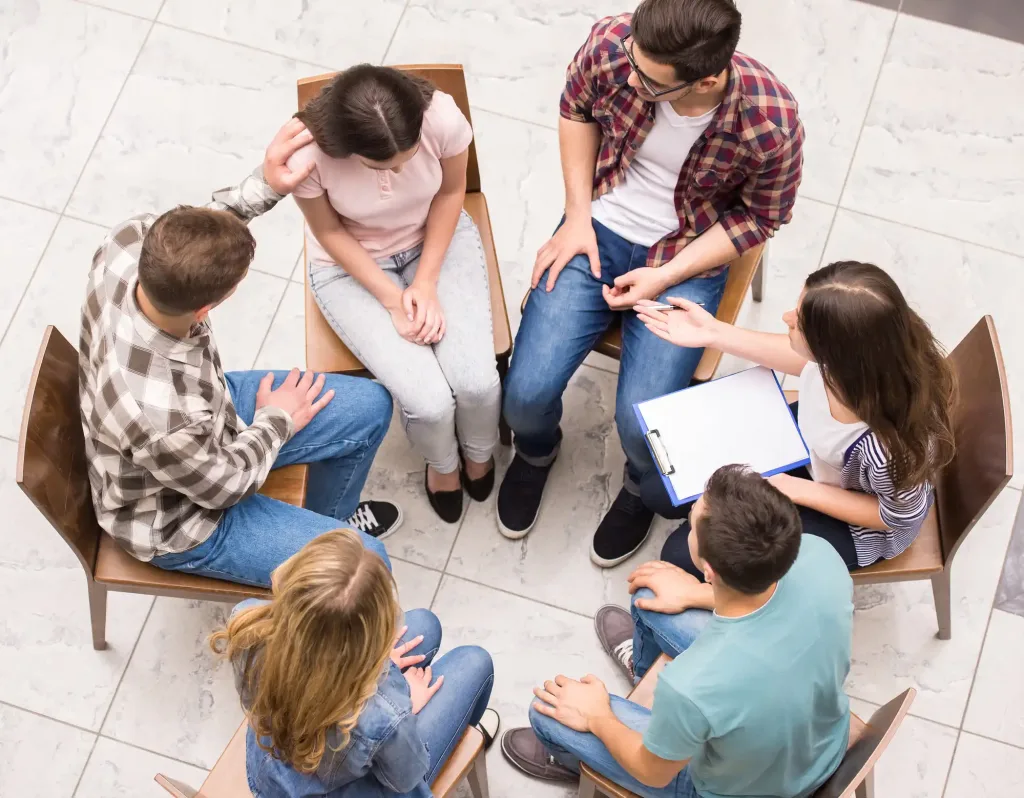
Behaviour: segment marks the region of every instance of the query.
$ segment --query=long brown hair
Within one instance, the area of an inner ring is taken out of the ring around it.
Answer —
[[[799,327],[830,391],[874,432],[890,456],[890,477],[896,490],[907,489],[933,478],[953,458],[955,448],[952,415],[957,395],[955,376],[939,343],[922,317],[911,308],[893,279],[877,265],[843,260],[818,269],[807,278],[798,314]]]
[[[243,664],[242,691],[248,699],[247,717],[262,747],[301,772],[315,772],[325,752],[329,731],[336,726],[340,737],[339,750],[345,746],[363,708],[375,692],[396,637],[399,611],[394,580],[381,558],[364,547],[354,531],[340,528],[313,539],[275,570],[272,580],[273,601],[239,613],[209,640],[213,650]],[[260,738],[270,738],[266,747]]]
[[[358,155],[370,160],[384,162],[413,148],[419,141],[424,116],[436,89],[428,81],[398,69],[361,63],[341,72],[313,99],[296,116],[306,125],[320,149],[328,156],[338,158]]]

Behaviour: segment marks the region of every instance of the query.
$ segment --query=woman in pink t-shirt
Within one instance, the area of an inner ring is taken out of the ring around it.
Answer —
[[[492,344],[492,325],[486,263],[477,227],[463,208],[471,127],[452,98],[427,82],[396,69],[364,64],[344,71],[298,115],[315,139],[288,162],[294,170],[314,165],[310,177],[293,193],[307,223],[309,282],[319,307],[340,338],[390,392],[401,407],[408,437],[426,461],[425,485],[431,504],[442,519],[453,524],[461,517],[463,484],[472,498],[482,502],[492,491],[501,397]],[[465,468],[460,478],[460,448]]]

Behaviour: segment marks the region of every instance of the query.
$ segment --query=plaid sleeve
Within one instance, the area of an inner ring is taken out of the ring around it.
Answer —
[[[608,21],[602,20],[594,25],[586,41],[577,52],[568,66],[566,73],[566,84],[560,100],[560,115],[567,120],[586,123],[593,122],[592,109],[596,92],[597,66],[599,62],[597,55],[599,45],[604,39]]]
[[[261,165],[257,168],[238,185],[217,190],[213,193],[211,202],[207,203],[206,208],[231,211],[246,223],[272,209],[284,197],[272,189],[264,178]]]
[[[229,444],[223,445],[213,433],[213,419],[209,417],[194,421],[169,433],[148,441],[146,446],[137,448],[133,454],[134,463],[147,471],[163,485],[207,509],[226,509],[255,493],[266,478],[281,447],[294,431],[292,421],[285,412],[276,408],[263,408],[257,411],[253,424],[246,428]]]
[[[783,225],[790,221],[802,174],[803,125],[799,123],[793,135],[765,163],[760,171],[750,176],[741,193],[741,206],[735,207],[720,220],[737,251],[742,253],[770,237]]]

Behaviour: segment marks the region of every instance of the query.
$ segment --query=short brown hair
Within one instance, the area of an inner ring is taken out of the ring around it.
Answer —
[[[152,225],[143,240],[138,269],[139,281],[146,295],[157,309],[170,315],[185,315],[222,300],[243,278],[254,256],[255,240],[245,223],[229,212],[188,206],[180,206],[161,215]]]
[[[716,76],[729,66],[740,36],[741,16],[732,0],[643,0],[632,15],[631,32],[636,45],[655,62],[673,66],[678,79],[686,83],[692,83],[706,77]]]
[[[357,155],[373,161],[384,162],[415,147],[419,140],[424,116],[436,89],[427,81],[412,74],[390,67],[360,64],[341,72],[313,99],[296,116],[306,125],[320,149],[329,157],[342,158]]]
[[[706,484],[704,497],[704,512],[697,520],[695,528],[700,558],[706,561],[727,586],[747,595],[759,594],[783,577],[794,564],[799,551],[802,526],[798,511],[792,501],[758,474],[741,465],[726,465],[715,471]]]

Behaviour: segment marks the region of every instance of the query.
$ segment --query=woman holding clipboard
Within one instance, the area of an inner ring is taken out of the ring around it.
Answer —
[[[746,330],[721,322],[691,301],[671,299],[674,311],[653,310],[646,301],[634,307],[640,318],[654,334],[678,346],[714,348],[800,378],[799,404],[792,407],[810,452],[810,468],[774,476],[769,480],[799,507],[804,532],[828,539],[851,570],[900,555],[915,539],[933,503],[932,478],[953,458],[954,444],[951,415],[956,395],[955,379],[941,348],[924,320],[911,309],[892,277],[875,265],[845,260],[820,268],[808,277],[796,307],[783,315],[789,335]],[[685,521],[666,541],[661,558],[703,578],[692,562],[688,550],[689,521]]]

